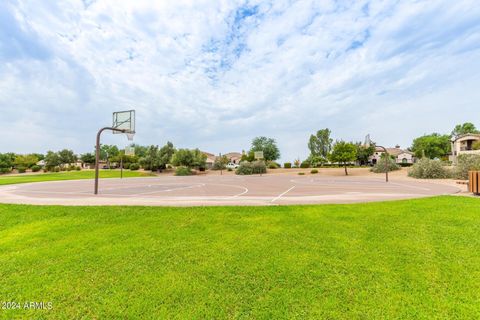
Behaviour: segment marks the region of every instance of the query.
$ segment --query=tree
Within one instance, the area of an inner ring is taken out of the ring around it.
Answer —
[[[361,142],[357,142],[356,144],[357,154],[357,158],[356,160],[361,164],[359,165],[364,165],[368,163],[370,157],[374,154],[375,150],[375,144],[372,143],[369,147],[365,146]]]
[[[224,155],[223,156],[219,157],[221,156],[215,158],[213,166],[213,170],[222,170],[226,169],[226,165],[229,163],[229,159]]]
[[[451,134],[452,137],[456,137],[460,135],[467,134],[472,134],[479,133],[479,131],[478,131],[473,123],[465,122],[467,123],[456,125],[454,129]]]
[[[450,153],[451,148],[450,135],[443,135],[436,133],[432,133],[432,134],[419,137],[413,140],[413,143],[411,148],[417,158],[422,158],[424,154],[427,157],[431,159],[443,157]]]
[[[206,162],[207,156],[202,152],[198,149],[191,150],[187,149],[178,149],[173,155],[171,161],[174,166],[182,166],[190,168],[206,168]]]
[[[108,158],[114,157],[119,155],[119,151],[118,147],[114,145],[110,145],[102,144],[100,147],[100,159],[103,160],[108,160]]]
[[[48,151],[44,159],[46,168],[49,170],[58,166],[61,164],[60,158],[58,154],[58,153],[52,151]]]
[[[13,165],[14,159],[12,159],[12,155],[8,153],[4,153],[6,154],[0,154],[0,173],[10,172]]]
[[[159,168],[161,169],[165,169],[167,164],[171,162],[172,157],[175,152],[175,149],[173,143],[169,142],[167,142],[159,151]]]
[[[331,150],[333,139],[330,138],[331,131],[327,128],[316,131],[318,132],[314,135],[311,135],[308,143],[308,147],[312,156],[327,158]]]
[[[147,147],[135,144],[132,144],[129,146],[134,147],[135,155],[139,157],[140,158],[145,157],[147,151]]]
[[[252,144],[250,151],[252,152],[259,151],[263,151],[264,160],[267,161],[274,161],[280,158],[280,152],[278,148],[274,139],[261,136],[262,137],[257,137],[253,139]]]
[[[100,147],[100,160],[106,160],[107,164],[107,167],[110,168],[110,160],[114,159],[119,155],[119,151],[118,147],[114,145],[110,145],[102,144]]]
[[[155,145],[150,145],[152,146],[148,147],[146,155],[146,160],[148,161],[151,172],[152,171],[158,170],[157,169],[159,165],[159,149],[158,145],[154,146]]]
[[[193,155],[194,162],[193,163],[193,167],[199,168],[200,169],[204,169],[206,168],[206,164],[207,156],[197,148],[197,149],[191,151]]]
[[[244,151],[242,151],[242,155],[240,161],[241,162],[246,161],[251,162],[255,160],[254,151],[250,151],[247,153]]]
[[[83,163],[88,164],[90,165],[95,163],[95,155],[92,153],[85,153],[80,156],[80,159]]]
[[[345,175],[348,175],[347,166],[350,163],[355,161],[357,157],[357,149],[355,144],[343,141],[338,141],[334,144],[332,152],[328,155],[331,162],[343,164],[345,169]]]
[[[300,168],[301,162],[301,160],[299,159],[295,159],[293,163],[294,163],[294,167],[296,168]]]
[[[306,160],[310,165],[310,166],[314,168],[320,166],[321,166],[327,162],[328,160],[322,156],[315,156],[311,154],[310,155]]]
[[[62,165],[74,163],[77,159],[77,157],[72,150],[62,149],[64,150],[62,150],[58,152],[58,156],[59,160]]]
[[[174,166],[182,166],[189,167],[189,168],[193,167],[194,161],[194,156],[192,152],[190,150],[186,149],[178,149],[173,155],[171,161]]]
[[[38,157],[33,154],[29,154],[25,155],[16,155],[14,162],[14,163],[17,168],[21,167],[25,168],[29,168],[36,164],[39,160]]]
[[[38,159],[38,161],[44,160],[45,156],[44,154],[36,153],[32,153],[32,155],[36,156]]]

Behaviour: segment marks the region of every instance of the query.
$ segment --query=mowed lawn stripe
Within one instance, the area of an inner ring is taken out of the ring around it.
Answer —
[[[480,318],[480,199],[446,196],[414,200],[348,205],[253,207],[206,207],[184,208],[146,207],[79,207],[0,205],[0,301],[53,301],[53,310],[0,310],[0,317],[39,317],[55,319],[88,318],[247,318],[263,319],[300,318],[352,319],[396,318],[417,319]]]

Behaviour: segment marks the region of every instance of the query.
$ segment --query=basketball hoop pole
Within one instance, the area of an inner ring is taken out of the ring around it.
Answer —
[[[95,175],[94,194],[97,195],[98,193],[98,189],[99,171],[100,151],[100,141],[101,133],[106,130],[110,130],[116,132],[126,133],[128,131],[125,129],[119,129],[111,127],[104,127],[98,131],[96,138],[96,152],[95,171]]]
[[[123,156],[120,152],[120,172],[121,170],[120,178],[123,179]]]

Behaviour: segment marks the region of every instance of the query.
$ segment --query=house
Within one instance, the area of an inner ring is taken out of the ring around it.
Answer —
[[[45,160],[41,160],[37,162],[36,165],[42,167],[42,168],[45,167],[46,163]]]
[[[223,154],[221,155],[227,157],[228,161],[232,163],[237,164],[239,163],[242,156],[242,154],[237,152],[228,152],[230,153]],[[213,168],[214,163],[218,156],[215,156],[214,154],[207,152],[202,151],[202,153],[206,155],[207,157],[206,161],[207,169],[209,169]]]
[[[231,152],[224,155],[228,158],[231,163],[238,164],[240,162],[242,155],[241,153],[235,152]]]
[[[213,167],[216,157],[215,155],[207,152],[202,151],[203,154],[207,156],[206,163],[206,165],[207,169],[211,169]]]
[[[386,148],[387,151],[389,155],[395,158],[395,162],[398,164],[412,164],[415,162],[415,158],[413,153],[407,150],[402,150],[398,144],[395,148]],[[384,153],[384,149],[382,148],[376,147],[374,154],[369,158],[369,162],[372,164],[376,164],[381,158]]]
[[[480,134],[464,134],[452,138],[451,143],[452,154],[450,155],[449,160],[453,162],[456,162],[458,156],[464,154],[475,154],[480,155],[480,149],[477,149],[475,142],[480,142]]]

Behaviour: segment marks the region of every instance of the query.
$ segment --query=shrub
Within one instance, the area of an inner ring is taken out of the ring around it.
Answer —
[[[474,150],[480,150],[480,141],[475,141],[474,143],[473,141],[472,148]]]
[[[460,155],[457,159],[457,164],[454,170],[454,176],[456,179],[460,179],[467,180],[468,178],[468,172],[471,171],[480,170],[480,155]]]
[[[318,170],[317,169],[313,169],[309,172],[312,174],[317,174],[318,172]]]
[[[52,170],[55,172],[60,172],[60,168],[58,167],[56,167]],[[64,171],[63,169],[62,171]]]
[[[190,168],[181,166],[182,167],[177,167],[175,173],[176,176],[187,176],[192,175],[192,170],[191,172]]]
[[[400,167],[396,164],[394,160],[390,159],[389,158],[387,162],[385,159],[380,159],[370,170],[375,173],[385,173],[387,168],[387,163],[388,165],[388,171],[395,171],[400,169]]]
[[[398,164],[402,167],[409,167],[413,165],[412,163],[400,163]]]
[[[242,161],[239,166],[236,170],[235,173],[238,175],[249,175],[253,174],[253,166],[251,162],[246,161]]]
[[[70,171],[74,170],[74,167],[73,166],[69,166],[65,169],[68,171]]]
[[[19,173],[25,173],[26,172],[26,168],[22,166],[21,166],[17,167],[18,174]]]
[[[232,168],[228,168],[227,171],[231,171],[230,172],[234,170]]]
[[[140,169],[140,165],[136,163],[131,163],[133,164],[130,164],[129,168],[131,171],[135,171]]]
[[[441,161],[437,160],[432,160],[427,158],[423,158],[412,166],[409,170],[407,174],[411,177],[422,179],[440,179],[447,178],[451,176],[450,172],[445,167]]]
[[[288,169],[292,167],[292,164],[290,162],[286,162],[285,164],[284,162],[284,168],[288,168]]]
[[[260,161],[256,161],[252,162],[253,173],[255,174],[259,174],[266,173],[267,171],[266,165],[264,161],[258,160]]]
[[[305,175],[305,173],[303,172],[299,172],[298,175]]]
[[[75,169],[77,171],[81,171],[81,167],[80,166],[76,166]]]
[[[3,174],[11,172],[11,168],[0,168],[0,174]]]
[[[37,172],[41,170],[41,167],[38,165],[33,165],[31,168],[32,172]]]
[[[300,164],[300,168],[308,168],[310,167],[310,163],[308,161],[304,161]]]
[[[213,164],[212,170],[224,170],[226,169],[226,165],[230,162],[228,158],[224,155],[220,157],[216,157]]]
[[[259,174],[266,173],[266,165],[264,161],[257,161],[251,162],[245,161],[241,162],[239,167],[237,168],[236,173],[236,174],[240,175],[244,175]]]
[[[60,170],[55,172],[63,171],[66,171],[68,169],[66,167],[62,167],[58,168],[59,167],[55,168]]]
[[[316,156],[310,155],[306,161],[307,161],[310,163],[310,167],[316,168],[314,167],[320,167],[324,165],[327,161],[327,159],[321,156]]]
[[[129,169],[131,164],[129,163],[124,163],[123,166],[124,169]]]
[[[279,167],[277,163],[273,162],[271,162],[268,164],[268,168],[271,169],[277,169]]]
[[[300,159],[296,159],[296,161],[295,159],[293,165],[295,168],[299,168],[301,164],[301,163]]]

